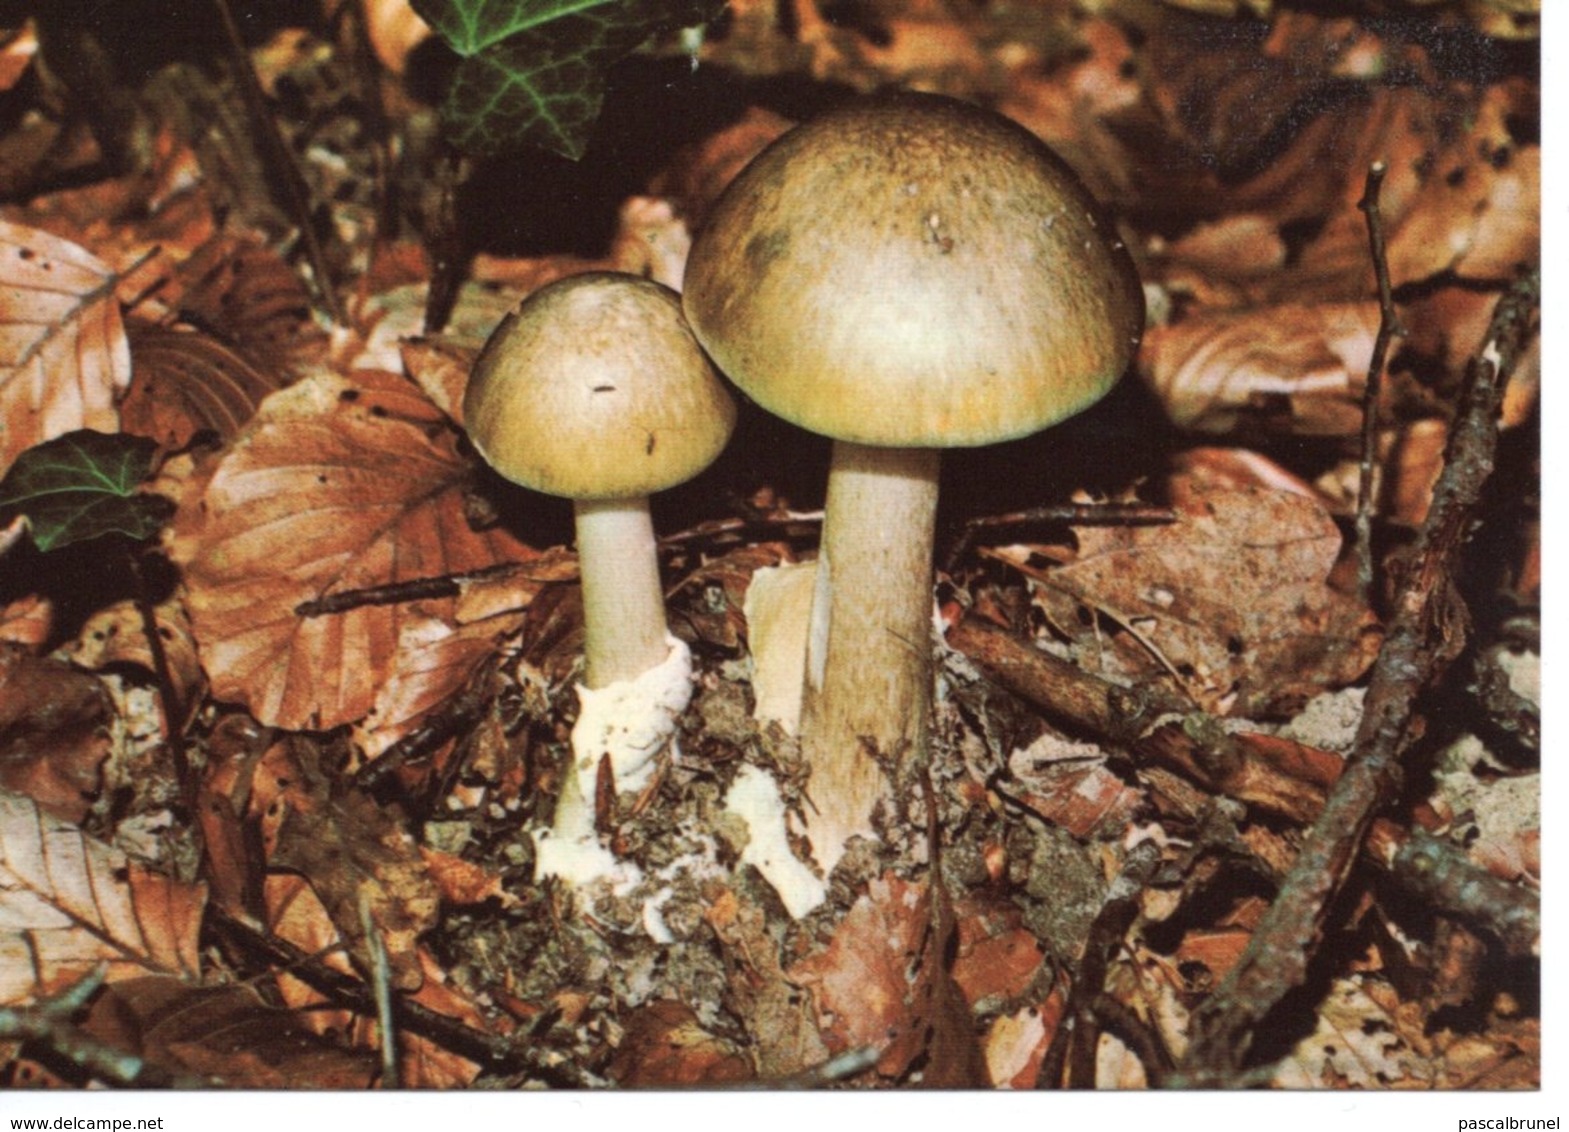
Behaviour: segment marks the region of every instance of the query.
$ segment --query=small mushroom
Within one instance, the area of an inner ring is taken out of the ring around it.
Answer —
[[[818,864],[831,869],[849,835],[871,833],[870,812],[887,787],[872,753],[896,763],[924,756],[931,681],[932,551],[940,449],[996,443],[1037,432],[1092,405],[1114,385],[1135,351],[1143,327],[1143,297],[1131,257],[1073,172],[1032,134],[1002,117],[947,97],[905,94],[859,100],[790,131],[761,153],[722,194],[693,245],[685,273],[683,303],[694,332],[721,369],[759,404],[782,418],[835,440],[807,654],[801,744],[810,770],[808,828]]]
[[[466,426],[474,446],[498,473],[513,483],[573,500],[585,622],[585,686],[579,690],[582,708],[573,736],[574,759],[562,791],[549,844],[541,843],[540,872],[581,880],[602,872],[607,856],[595,841],[591,806],[600,760],[608,754],[618,790],[633,789],[648,777],[690,696],[690,663],[686,647],[668,633],[648,495],[688,480],[712,463],[727,442],[735,420],[734,403],[686,325],[677,294],[660,284],[621,273],[587,273],[564,278],[533,293],[498,326],[474,365],[464,399]]]

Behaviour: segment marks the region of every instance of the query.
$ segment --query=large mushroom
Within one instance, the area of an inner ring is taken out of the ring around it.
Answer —
[[[1137,347],[1143,324],[1143,295],[1130,255],[1073,172],[1030,132],[991,112],[938,95],[902,94],[856,101],[786,133],[760,154],[725,190],[693,244],[685,273],[683,304],[693,331],[722,370],[766,410],[834,441],[807,655],[800,740],[810,768],[808,830],[818,864],[831,870],[850,835],[871,833],[870,813],[887,788],[877,759],[899,766],[924,757],[931,682],[932,550],[940,449],[991,444],[1035,433],[1090,406],[1116,383]]]
[[[568,276],[533,293],[497,327],[473,367],[463,402],[470,439],[494,470],[513,483],[573,500],[585,623],[585,678],[569,773],[565,776],[552,830],[539,843],[538,873],[583,882],[605,873],[611,860],[594,837],[592,806],[600,763],[607,756],[618,790],[634,789],[646,780],[690,697],[690,659],[686,647],[668,633],[648,496],[694,477],[721,452],[734,426],[735,405],[686,325],[676,293],[659,284],[629,275],[599,272]]]

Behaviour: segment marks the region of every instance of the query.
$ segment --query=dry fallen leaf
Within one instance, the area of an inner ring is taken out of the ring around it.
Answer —
[[[51,234],[0,220],[0,467],[8,467],[24,449],[82,427],[112,433],[120,427],[113,399],[130,381],[130,351],[114,290],[116,279],[108,266],[85,249]]]
[[[198,937],[205,900],[205,886],[181,883],[128,860],[122,852],[89,837],[74,825],[49,815],[28,798],[0,790],[0,1003],[15,1004],[57,993],[104,964],[109,982],[151,973],[170,974],[193,980],[200,975]]]
[[[749,1080],[754,1075],[750,1060],[733,1043],[702,1030],[695,1013],[683,1003],[663,998],[647,1004],[633,1012],[624,1022],[625,1031],[622,1042],[606,1069],[608,1076],[627,1088],[663,1088],[719,1085]]]
[[[217,698],[243,704],[262,722],[289,728],[326,729],[365,718],[391,675],[408,664],[406,626],[451,613],[452,597],[392,605],[362,605],[342,613],[306,617],[295,611],[301,603],[345,591],[439,577],[533,557],[534,553],[500,530],[474,532],[466,520],[462,491],[470,472],[440,414],[406,379],[363,370],[352,377],[316,376],[269,397],[244,433],[212,468],[201,494],[184,499],[175,520],[171,554],[183,565],[192,624]],[[460,681],[464,673],[445,667],[446,677]]]
[[[1055,627],[1075,637],[1091,668],[1120,657],[1130,673],[1146,678],[1163,671],[1203,709],[1215,714],[1270,715],[1289,713],[1317,692],[1355,681],[1371,662],[1379,642],[1370,611],[1327,585],[1343,540],[1321,503],[1299,494],[1254,488],[1185,495],[1180,481],[1173,485],[1178,521],[1168,526],[1140,528],[1080,528],[1077,560],[1045,574],[1037,593]],[[1126,631],[1115,638],[1116,653],[1109,652],[1095,625],[1082,625],[1076,609],[1080,603]]]
[[[1350,436],[1359,433],[1362,417],[1361,400],[1379,320],[1376,302],[1269,306],[1247,311],[1202,311],[1172,326],[1150,328],[1142,340],[1139,366],[1170,418],[1181,427],[1207,433],[1232,433],[1244,427],[1298,435]]]

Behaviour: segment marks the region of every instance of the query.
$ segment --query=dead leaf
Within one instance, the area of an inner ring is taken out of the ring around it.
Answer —
[[[1092,744],[1073,743],[1046,732],[1026,749],[1016,749],[1008,759],[1013,780],[1007,787],[1009,795],[1022,805],[1080,839],[1119,834],[1142,803],[1141,795],[1105,766],[1106,753]]]
[[[120,411],[126,432],[152,438],[169,451],[183,450],[199,432],[207,432],[221,440],[231,440],[254,413],[263,397],[281,387],[281,383],[263,374],[218,340],[189,328],[133,325],[130,336],[135,372]]]
[[[102,767],[110,748],[108,728],[113,712],[110,700],[100,682],[55,659],[35,657],[16,645],[0,645],[0,789],[26,795],[48,812],[73,824],[82,821],[102,784]]]
[[[1362,417],[1361,400],[1379,319],[1376,302],[1275,305],[1248,311],[1202,311],[1174,325],[1148,329],[1141,345],[1139,368],[1176,425],[1205,433],[1229,434],[1246,427],[1296,435],[1350,436],[1359,433]]]
[[[303,805],[296,794],[279,826],[276,845],[269,857],[269,867],[297,872],[309,881],[363,970],[372,969],[360,909],[363,901],[385,947],[394,987],[404,990],[418,989],[422,976],[414,954],[417,937],[435,925],[438,908],[438,889],[401,815],[354,789],[328,798],[315,790]]]
[[[973,1087],[984,1083],[984,1063],[967,1006],[947,967],[948,943],[943,928],[952,929],[952,917],[934,914],[934,895],[926,883],[910,883],[891,874],[872,881],[844,918],[825,949],[791,966],[788,977],[811,991],[824,1040],[834,1054],[868,1046],[882,1050],[875,1070],[882,1079],[937,1087]]]
[[[30,799],[0,790],[0,1003],[15,1004],[57,993],[103,964],[110,982],[155,972],[195,979],[200,973],[198,937],[205,900],[204,886],[180,883],[127,859],[123,853],[86,835],[73,825],[45,813]]]
[[[375,698],[363,721],[355,727],[354,734],[367,759],[374,759],[407,734],[474,676],[484,662],[494,655],[500,641],[518,631],[524,620],[523,610],[533,594],[523,581],[515,579],[510,592],[514,605],[497,615],[469,624],[455,625],[447,618],[406,616],[399,627],[397,650],[399,662],[376,692]]]
[[[93,1004],[82,1029],[101,1041],[169,1071],[194,1074],[236,1089],[365,1089],[374,1082],[380,1064],[371,1051],[350,1049],[304,1027],[294,1012],[267,1005],[250,985],[197,987],[170,976],[153,975],[113,984]]]
[[[1054,626],[1077,637],[1091,667],[1112,661],[1092,627],[1081,625],[1073,602],[1099,612],[1125,630],[1114,642],[1127,670],[1144,678],[1163,670],[1200,706],[1213,714],[1270,715],[1290,712],[1317,692],[1350,683],[1366,669],[1376,652],[1377,636],[1370,611],[1326,584],[1341,549],[1341,535],[1322,505],[1301,495],[1254,488],[1189,495],[1176,483],[1172,502],[1180,520],[1166,527],[1078,530],[1080,549],[1076,561],[1046,574],[1039,592]]]
[[[183,501],[174,524],[172,556],[184,565],[188,607],[215,697],[246,705],[260,721],[290,728],[325,729],[361,720],[372,710],[387,678],[408,664],[406,625],[451,613],[453,598],[394,605],[364,605],[342,613],[303,618],[295,607],[332,593],[465,572],[534,556],[503,531],[474,532],[465,519],[462,488],[470,471],[437,410],[403,379],[363,370],[350,379],[323,374],[271,396],[231,450],[214,464],[200,497]]]
[[[1319,1008],[1315,1033],[1299,1042],[1290,1056],[1278,1064],[1272,1084],[1278,1088],[1431,1088],[1435,1067],[1408,1041],[1398,1020],[1374,998],[1369,986],[1379,981],[1371,975],[1337,979]]]
[[[110,433],[120,430],[113,399],[130,381],[130,351],[114,290],[116,279],[108,266],[85,249],[49,233],[0,220],[0,423],[0,466],[8,467],[24,449],[82,427]]]
[[[10,601],[0,612],[0,641],[36,650],[50,638],[54,622],[54,602],[48,598],[34,594]],[[25,534],[26,526],[24,519],[19,516],[11,526],[19,534]],[[12,537],[9,528],[0,539]],[[5,553],[0,549],[0,558]]]
[[[1538,111],[1539,93],[1521,79],[1486,88],[1467,131],[1434,157],[1431,172],[1389,230],[1388,257],[1392,281],[1416,283],[1446,272],[1472,278],[1505,280],[1540,260],[1540,147],[1517,139],[1518,121]]]
[[[627,1088],[658,1088],[709,1086],[750,1080],[754,1074],[750,1060],[732,1043],[702,1030],[692,1009],[677,1001],[662,998],[640,1007],[624,1020],[625,1035],[606,1069],[608,1076]]]
[[[505,889],[502,875],[488,871],[480,865],[449,853],[441,852],[421,845],[420,852],[443,903],[454,906],[471,906],[494,900],[503,908],[518,906],[520,901],[517,896]]]

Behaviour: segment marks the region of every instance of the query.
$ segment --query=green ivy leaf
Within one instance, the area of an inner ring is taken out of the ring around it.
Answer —
[[[174,509],[169,499],[137,491],[137,486],[147,477],[157,444],[148,438],[79,430],[23,451],[0,483],[0,512],[26,514],[35,544],[43,552],[117,532],[139,541],[154,536]]]
[[[413,0],[413,7],[462,59],[441,111],[448,138],[461,149],[477,156],[494,156],[536,145],[575,159],[582,155],[604,98],[606,71],[653,35],[710,21],[724,8],[724,0]]]

